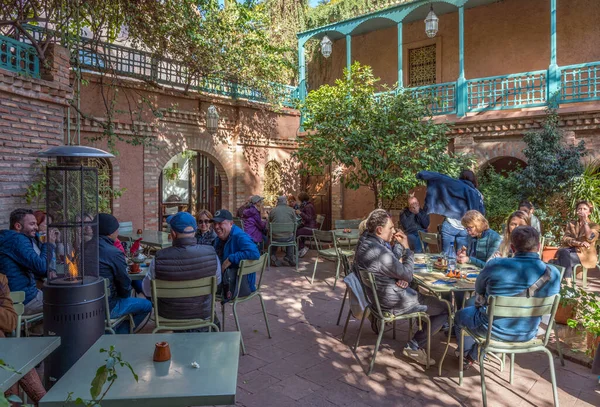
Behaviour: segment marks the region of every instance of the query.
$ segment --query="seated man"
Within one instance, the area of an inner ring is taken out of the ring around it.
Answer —
[[[144,294],[151,298],[151,280],[155,279],[171,281],[182,281],[193,280],[216,275],[218,285],[221,281],[221,274],[220,265],[214,247],[208,245],[198,244],[195,236],[197,225],[195,218],[187,212],[180,212],[167,219],[171,228],[172,246],[158,251],[152,261],[148,274],[143,281]],[[206,319],[210,318],[211,295],[197,297],[181,298],[158,298],[158,312],[161,317],[172,319],[192,319],[197,318]],[[218,326],[218,320],[214,321]]]
[[[139,327],[152,310],[152,305],[150,301],[146,299],[131,297],[131,280],[128,274],[126,260],[122,253],[114,244],[115,240],[118,236],[119,232],[119,222],[112,214],[98,213],[99,254],[99,276],[109,280],[109,297],[110,317],[114,319],[129,314],[133,314],[135,326]],[[128,328],[127,323],[121,323],[116,330],[117,333],[128,333]]]
[[[475,334],[483,336],[487,334],[488,324],[486,300],[489,295],[504,296],[521,296],[542,277],[541,286],[537,291],[530,291],[530,295],[534,297],[547,297],[558,293],[560,289],[560,273],[553,265],[548,265],[540,260],[538,252],[539,248],[539,233],[532,226],[519,226],[511,233],[511,247],[515,255],[511,258],[496,258],[489,261],[480,273],[476,280],[475,289],[477,296],[467,301],[466,307],[456,313],[455,318],[456,335],[460,339],[460,329],[465,326]],[[494,318],[492,333],[493,338],[501,341],[522,342],[530,340],[536,336],[541,317],[530,318]],[[465,362],[466,367],[476,362],[477,354],[477,347],[475,342],[470,336],[464,336]]]
[[[280,196],[278,198],[276,207],[271,210],[269,214],[269,222],[274,224],[281,223],[296,224],[296,214],[294,209],[287,204],[287,196]],[[295,267],[294,246],[286,246],[286,255],[283,260],[284,265]],[[279,242],[292,242],[295,237],[293,234],[288,235],[273,233],[273,240]],[[276,254],[278,247],[273,247],[270,254],[271,258],[271,261],[274,265],[279,267],[281,264],[277,258]]]
[[[0,273],[0,338],[5,337],[5,332],[8,333],[21,328],[17,326],[17,322],[18,316],[14,309],[12,301],[10,297],[10,291],[6,277]],[[34,368],[27,372],[20,372],[24,375],[18,382],[6,391],[5,395],[18,395],[18,390],[19,386],[23,389],[32,402],[36,405],[46,393],[37,372]]]
[[[47,253],[54,253],[56,240],[58,235],[55,230],[48,232],[47,243],[37,244],[36,237],[38,227],[36,219],[31,210],[23,209],[16,209],[10,215],[10,230],[0,230],[0,273],[6,275],[11,291],[25,291],[24,314],[29,315],[43,312],[43,292],[36,287],[36,278],[43,278],[47,276]]]
[[[215,249],[221,263],[221,269],[223,273],[222,282],[220,288],[224,301],[231,300],[236,293],[240,296],[245,296],[256,290],[256,277],[255,273],[245,276],[241,282],[235,281],[239,264],[242,260],[257,260],[261,257],[258,248],[250,236],[237,226],[233,224],[233,216],[228,210],[223,209],[216,211],[212,220],[218,239],[215,242]],[[233,290],[234,285],[238,288]]]
[[[390,216],[384,209],[375,209],[369,216],[366,222],[367,229],[357,244],[354,266],[366,270],[374,275],[377,286],[377,293],[382,309],[397,314],[405,314],[420,311],[429,313],[431,324],[431,336],[435,334],[447,320],[447,308],[445,304],[434,297],[422,295],[408,286],[412,282],[414,261],[412,252],[408,247],[407,237],[401,232],[394,234],[394,225]],[[427,365],[427,354],[424,348],[427,343],[427,330],[423,327],[411,339],[403,350],[404,355],[423,365]],[[370,302],[374,301],[372,293],[366,290]],[[429,364],[434,365],[435,361],[429,358]]]
[[[408,207],[406,207],[400,215],[400,225],[402,229],[407,236],[410,249],[417,253],[421,253],[422,251],[421,242],[418,231],[427,232],[430,222],[429,216],[424,208],[420,208],[419,200],[413,195],[411,195],[408,200]]]

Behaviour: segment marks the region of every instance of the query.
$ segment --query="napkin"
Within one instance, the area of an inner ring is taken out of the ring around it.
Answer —
[[[434,282],[431,284],[440,285],[454,285],[455,283],[454,281],[438,280]]]

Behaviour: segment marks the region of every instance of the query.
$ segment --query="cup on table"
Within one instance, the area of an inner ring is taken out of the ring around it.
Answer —
[[[139,263],[132,263],[130,266],[130,273],[139,273],[141,271]]]

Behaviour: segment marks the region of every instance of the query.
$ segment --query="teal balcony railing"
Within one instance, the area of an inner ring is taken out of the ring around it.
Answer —
[[[593,63],[565,66],[560,68],[561,87],[560,90],[560,99],[561,103],[576,102],[582,102],[596,100],[600,100],[600,61]]]
[[[82,69],[93,71],[104,71],[108,70],[116,75],[135,78],[149,82],[177,88],[219,95],[236,99],[244,99],[257,102],[268,102],[275,99],[285,106],[294,107],[298,94],[297,87],[276,83],[268,83],[271,100],[262,92],[253,87],[216,77],[204,77],[189,71],[185,65],[175,60],[164,58],[158,58],[147,52],[106,42],[98,42],[83,37],[79,39],[78,49],[79,63]],[[27,28],[37,40],[43,39],[46,34],[46,29],[34,26],[27,26]],[[76,49],[71,49],[72,55],[77,55]],[[75,48],[73,42],[70,48]]]
[[[0,68],[15,72],[22,75],[38,78],[40,77],[39,60],[35,48],[25,43],[17,41],[11,38],[3,36],[0,36]]]
[[[414,97],[425,98],[430,101],[429,106],[430,110],[434,115],[451,114],[456,113],[456,82],[448,82],[444,83],[424,86],[411,88],[407,88],[406,90],[412,93]]]
[[[541,106],[545,105],[547,101],[547,71],[537,71],[531,72],[467,80],[467,111],[477,112],[478,111],[519,108]]]

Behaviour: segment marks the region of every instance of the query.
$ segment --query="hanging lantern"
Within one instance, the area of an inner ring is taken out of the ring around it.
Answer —
[[[206,127],[209,133],[213,134],[217,132],[218,128],[219,115],[218,115],[216,107],[214,105],[210,105],[207,110],[207,122]]]
[[[438,23],[439,19],[435,13],[433,9],[433,5],[432,4],[429,12],[425,20],[425,31],[428,37],[431,38],[435,37],[435,36],[438,31]]]
[[[321,52],[324,57],[327,58],[331,55],[332,51],[332,41],[325,35],[322,40],[321,43]]]

